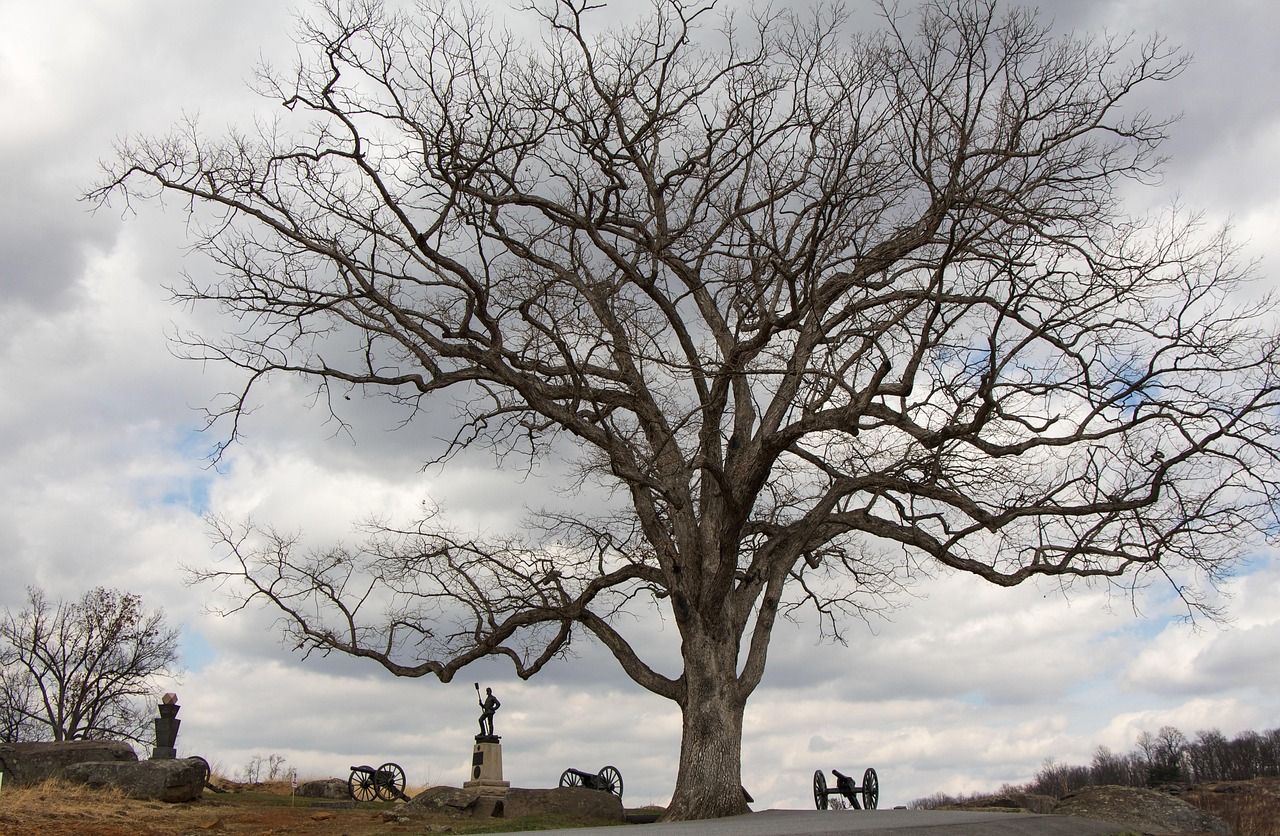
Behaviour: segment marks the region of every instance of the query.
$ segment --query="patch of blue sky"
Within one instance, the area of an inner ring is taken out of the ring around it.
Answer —
[[[209,473],[204,473],[186,480],[164,492],[161,497],[161,504],[183,508],[199,515],[205,515],[210,509],[210,491],[215,474]]]
[[[1233,569],[1232,576],[1240,578],[1244,578],[1274,567],[1274,560],[1271,555],[1257,552],[1248,552],[1241,557]]]
[[[180,627],[179,646],[179,653],[182,666],[189,672],[200,673],[215,657],[216,653],[203,634],[186,624]]]
[[[985,342],[966,345],[942,345],[937,348],[937,356],[942,362],[965,370],[970,373],[980,373],[990,365],[991,351],[989,344]]]
[[[222,446],[216,432],[197,429],[187,428],[180,436],[174,446],[183,459],[207,465],[211,462]]]
[[[993,352],[988,341],[968,345],[965,351],[965,366],[970,369],[979,370],[988,368],[992,361]]]
[[[1183,608],[1174,612],[1135,620],[1134,625],[1124,631],[1131,641],[1144,643],[1154,640],[1170,628],[1192,630],[1186,619],[1187,611]]]
[[[1118,593],[1111,605],[1119,619],[1115,628],[1102,631],[1091,638],[1092,645],[1102,654],[1107,647],[1122,648],[1132,648],[1154,639],[1172,626],[1190,629],[1185,620],[1185,610],[1176,610],[1173,603],[1175,597],[1171,592],[1167,595],[1149,590],[1140,595],[1135,608],[1131,609],[1130,603],[1120,597],[1123,593]]]
[[[1126,359],[1115,357],[1115,368],[1109,369],[1114,377],[1105,386],[1107,396],[1121,409],[1134,411],[1144,404],[1159,398],[1161,391],[1157,376],[1153,376],[1150,369],[1138,361],[1141,358],[1131,357]]]
[[[222,469],[210,465],[218,447],[217,439],[209,433],[194,429],[188,429],[180,435],[173,445],[180,459],[185,463],[199,469],[192,476],[174,481],[161,495],[161,504],[183,508],[198,514],[206,514],[210,508],[210,493],[214,480],[224,474]]]

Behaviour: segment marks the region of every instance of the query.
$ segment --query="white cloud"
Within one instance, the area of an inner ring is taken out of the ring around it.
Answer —
[[[1133,656],[1121,674],[1120,681],[1129,687],[1158,693],[1190,696],[1239,694],[1260,696],[1276,691],[1280,681],[1280,613],[1276,609],[1276,601],[1280,599],[1280,573],[1273,562],[1238,578],[1231,585],[1235,595],[1230,608],[1233,623],[1224,627],[1209,625],[1202,630],[1190,633],[1184,628],[1168,627],[1150,640]]]

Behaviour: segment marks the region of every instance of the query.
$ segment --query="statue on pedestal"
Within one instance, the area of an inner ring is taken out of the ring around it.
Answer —
[[[494,715],[501,705],[490,688],[485,688],[485,696],[481,696],[479,683],[474,684],[481,713],[479,719],[480,733],[476,735],[472,755],[471,778],[463,784],[464,789],[478,790],[490,796],[504,796],[511,785],[503,779],[502,747],[499,736],[494,734]]]

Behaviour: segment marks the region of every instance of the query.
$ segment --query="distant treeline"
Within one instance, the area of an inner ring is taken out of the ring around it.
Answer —
[[[1138,737],[1135,748],[1127,754],[1118,754],[1103,745],[1097,748],[1089,765],[1067,765],[1048,759],[1030,782],[1022,785],[1005,785],[998,795],[1037,794],[1060,798],[1085,786],[1116,785],[1147,787],[1173,783],[1196,783],[1251,779],[1256,777],[1280,775],[1280,728],[1263,732],[1245,731],[1229,739],[1216,729],[1198,731],[1190,739],[1174,726],[1164,726],[1154,734],[1145,731]],[[939,793],[912,803],[913,808],[924,809],[954,804],[992,795],[988,793],[959,798]]]

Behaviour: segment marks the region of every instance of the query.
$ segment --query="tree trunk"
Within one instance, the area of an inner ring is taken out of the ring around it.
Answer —
[[[686,640],[682,734],[677,780],[672,799],[662,820],[669,821],[715,818],[750,813],[742,791],[741,776],[741,748],[745,696],[740,694],[736,673],[736,650],[708,649],[708,643],[698,642],[702,653],[691,653]]]

